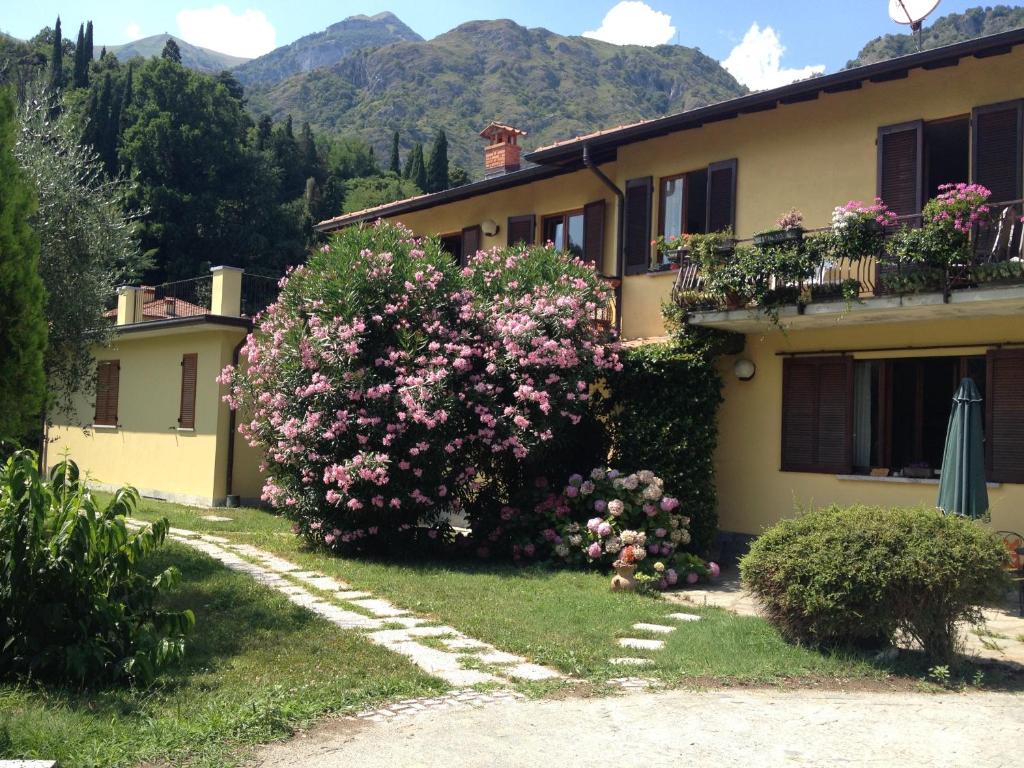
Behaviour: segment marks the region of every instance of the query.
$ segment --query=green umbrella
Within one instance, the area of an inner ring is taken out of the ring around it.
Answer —
[[[983,439],[982,431],[983,417],[981,395],[972,378],[964,378],[953,398],[953,405],[948,426],[943,458],[937,506],[943,511],[977,518],[983,516],[989,507],[985,475]]]

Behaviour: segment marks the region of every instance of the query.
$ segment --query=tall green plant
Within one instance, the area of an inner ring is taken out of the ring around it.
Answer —
[[[44,402],[45,384],[43,361],[47,330],[44,314],[45,290],[38,271],[39,243],[29,223],[36,207],[32,189],[18,167],[12,151],[15,144],[16,126],[15,102],[10,89],[0,89],[0,438],[23,440],[39,427]]]
[[[134,488],[121,488],[103,510],[84,486],[75,463],[66,460],[54,468],[47,482],[40,477],[34,452],[18,450],[0,469],[0,677],[36,678],[88,687],[123,680],[147,685],[163,667],[183,657],[186,636],[195,623],[192,611],[167,612],[156,605],[158,595],[176,584],[180,576],[173,566],[151,579],[138,572],[141,561],[164,542],[169,525],[165,518],[134,534],[125,523],[140,499]]]

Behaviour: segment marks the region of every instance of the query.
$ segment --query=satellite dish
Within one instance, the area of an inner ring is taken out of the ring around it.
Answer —
[[[912,31],[917,33],[918,50],[921,51],[921,29],[923,20],[936,9],[939,4],[940,0],[889,0],[889,16],[896,23],[910,26]]]

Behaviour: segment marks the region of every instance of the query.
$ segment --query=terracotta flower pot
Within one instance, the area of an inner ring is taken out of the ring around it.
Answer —
[[[635,579],[636,566],[632,564],[628,564],[617,561],[613,566],[615,573],[611,581],[611,587],[612,591],[635,591],[637,585]]]

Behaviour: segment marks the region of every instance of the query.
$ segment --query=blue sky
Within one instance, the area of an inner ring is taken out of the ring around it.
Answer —
[[[8,5],[0,19],[0,29],[19,37],[31,36],[61,13],[66,36],[73,37],[81,20],[94,20],[97,43],[122,43],[139,36],[170,32],[196,44],[240,55],[254,55],[325,27],[348,16],[390,10],[427,39],[468,20],[497,17],[494,8],[501,5],[508,9],[504,15],[525,26],[542,26],[562,34],[575,35],[591,32],[602,38],[630,37],[629,42],[675,42],[698,47],[718,60],[731,60],[735,74],[739,71],[752,87],[765,87],[820,71],[836,71],[867,41],[876,35],[903,30],[888,19],[887,0],[824,0],[820,2],[733,0],[729,2],[699,0],[577,0],[573,1],[525,0],[502,4],[465,0],[343,0],[150,0],[136,3],[93,1],[36,0]],[[934,17],[980,4],[978,0],[943,0]]]

